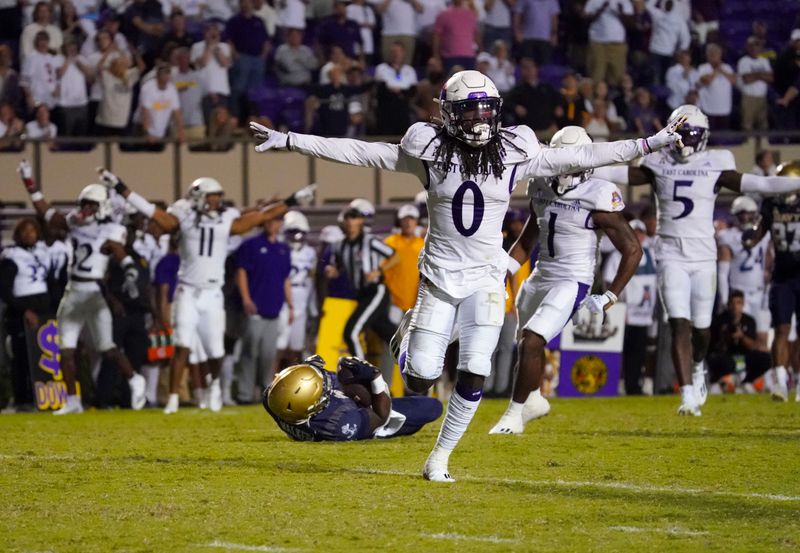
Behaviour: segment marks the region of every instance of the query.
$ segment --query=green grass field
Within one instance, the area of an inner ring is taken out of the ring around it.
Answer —
[[[420,468],[436,437],[438,422],[415,436],[396,440],[338,444],[293,443],[279,432],[260,407],[229,408],[218,415],[189,408],[170,418],[158,412],[89,412],[81,416],[9,415],[0,418],[0,552],[186,551],[201,553],[225,551],[642,551],[797,551],[800,546],[800,404],[776,404],[763,396],[710,397],[701,419],[677,417],[677,397],[554,401],[551,415],[530,425],[524,436],[489,436],[487,432],[506,405],[502,400],[485,401],[464,440],[450,459],[456,485],[432,484],[421,479]]]

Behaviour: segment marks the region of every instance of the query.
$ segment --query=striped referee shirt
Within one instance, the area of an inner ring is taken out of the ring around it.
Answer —
[[[365,280],[365,274],[380,269],[381,260],[391,257],[395,250],[376,237],[368,233],[363,233],[351,241],[345,238],[334,245],[334,252],[335,264],[339,269],[344,271],[351,286],[354,291],[360,291],[368,284]]]

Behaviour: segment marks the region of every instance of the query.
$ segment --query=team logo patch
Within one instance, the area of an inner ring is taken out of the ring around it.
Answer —
[[[612,204],[612,208],[619,209],[624,208],[624,203],[620,194],[618,191],[613,191],[611,200]]]
[[[355,436],[358,427],[354,424],[345,424],[341,426],[341,431],[344,436],[349,439]]]
[[[596,393],[606,384],[608,377],[608,368],[605,362],[597,356],[589,355],[578,358],[571,369],[571,379],[573,384],[578,391],[583,394],[592,395]]]

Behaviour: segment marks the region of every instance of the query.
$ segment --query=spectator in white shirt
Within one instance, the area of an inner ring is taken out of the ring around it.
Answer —
[[[418,0],[423,10],[416,14],[416,20],[417,38],[415,52],[414,65],[420,65],[432,55],[432,44],[435,21],[439,14],[445,10],[448,6],[447,0]]]
[[[346,14],[348,19],[355,21],[359,24],[361,35],[361,52],[367,64],[372,65],[374,61],[375,48],[374,47],[373,33],[376,23],[376,17],[372,7],[367,4],[366,0],[355,0],[347,6]]]
[[[489,45],[494,44],[497,40],[501,40],[505,42],[507,48],[511,48],[513,42],[512,19],[512,10],[515,4],[515,0],[485,0],[484,7],[486,12],[484,26],[483,45]]]
[[[736,81],[736,75],[731,67],[722,61],[722,48],[716,44],[710,42],[706,47],[706,58],[707,62],[699,66],[693,79],[695,88],[699,90],[699,107],[709,118],[710,128],[715,129],[730,129],[730,117],[732,109],[733,85]]]
[[[25,138],[31,140],[39,140],[50,141],[58,136],[57,126],[50,121],[50,111],[47,105],[41,104],[35,107],[34,119],[25,125]]]
[[[56,94],[58,110],[57,119],[63,136],[86,136],[88,132],[88,124],[89,118],[88,107],[87,78],[91,78],[92,70],[87,60],[79,55],[77,42],[67,42],[62,46],[63,56],[58,56],[57,59],[60,65],[57,70],[59,80]]]
[[[102,92],[95,121],[95,133],[100,136],[118,136],[126,134],[132,107],[133,92],[144,65],[141,56],[137,57],[138,66],[132,68],[128,57],[122,56],[116,56],[110,63],[108,67],[102,69],[97,76]]]
[[[764,130],[768,129],[768,108],[767,99],[768,85],[773,82],[774,78],[771,66],[768,60],[760,56],[762,49],[762,42],[757,37],[749,37],[746,46],[746,55],[739,59],[737,66],[737,72],[739,80],[739,88],[741,92],[741,129],[747,131],[755,129]]]
[[[395,43],[399,42],[403,45],[404,56],[403,63],[411,64],[414,57],[416,33],[416,14],[423,12],[423,6],[416,0],[369,0],[374,4],[377,11],[382,17],[383,28],[382,33],[381,51],[382,59],[387,60],[391,57],[390,51]]]
[[[35,42],[39,32],[46,32],[49,37],[49,47],[57,51],[61,47],[63,40],[62,32],[57,25],[52,24],[52,11],[48,2],[38,2],[33,11],[33,22],[25,27],[20,38],[20,57],[23,64],[25,59],[35,48]]]
[[[404,63],[406,56],[403,43],[398,41],[391,46],[387,61],[377,66],[374,77],[377,84],[377,100],[379,117],[377,121],[377,133],[383,135],[402,135],[407,129],[410,123],[410,101],[414,94],[417,83],[416,71],[409,65]]]
[[[278,12],[269,3],[264,0],[253,0],[254,14],[262,19],[267,30],[267,34],[271,39],[275,37],[279,19]]]
[[[777,172],[777,167],[774,161],[774,155],[772,151],[768,150],[760,150],[756,156],[756,163],[750,173],[760,176],[776,176]]]
[[[29,110],[33,111],[34,107],[40,104],[46,104],[50,109],[56,105],[55,95],[58,79],[56,70],[59,66],[57,58],[50,51],[50,40],[47,31],[40,31],[35,38],[35,49],[26,57],[22,67],[21,82],[25,95],[26,103]]]
[[[588,67],[593,81],[605,80],[612,87],[617,86],[626,72],[626,60],[628,48],[626,40],[626,30],[624,22],[631,19],[634,13],[632,4],[630,0],[588,0],[584,8],[584,16],[590,21],[589,36]]]
[[[207,122],[213,108],[219,105],[227,105],[230,94],[230,87],[228,70],[232,62],[231,49],[229,43],[220,41],[220,28],[218,22],[208,22],[205,29],[204,40],[192,45],[190,53],[191,61],[200,72],[204,90],[203,107],[204,118]]]
[[[665,78],[665,83],[670,91],[670,95],[667,100],[668,105],[672,111],[684,103],[687,94],[692,88],[692,82],[691,80],[694,69],[691,65],[691,56],[689,50],[681,50],[676,56],[676,63],[667,70]]]
[[[649,0],[647,4],[647,9],[652,21],[652,31],[649,45],[650,59],[655,79],[655,84],[662,85],[665,81],[665,73],[674,59],[675,53],[680,50],[684,50],[689,47],[691,39],[688,23],[688,19],[683,19],[675,8],[673,0],[669,0],[665,2]]]
[[[509,60],[507,47],[505,41],[501,40],[496,40],[492,47],[492,53],[484,52],[478,55],[479,70],[488,76],[495,84],[501,93],[506,93],[510,91],[516,83],[515,74],[515,65]],[[487,64],[482,69],[480,65],[484,63]]]
[[[281,40],[285,40],[289,29],[297,29],[304,30],[306,27],[306,3],[302,0],[277,0],[275,6],[278,12],[278,22],[280,29]]]
[[[98,33],[104,31],[108,32],[117,50],[122,54],[126,55],[132,60],[133,56],[125,36],[120,32],[121,16],[115,13],[111,13],[103,16],[102,20],[102,25],[96,30],[90,33],[86,40],[81,44],[81,54],[88,59],[90,56],[98,51],[97,40]]]
[[[172,122],[176,138],[181,142],[185,141],[183,123],[178,92],[171,80],[171,69],[169,65],[159,65],[156,70],[156,78],[148,81],[143,84],[140,90],[138,119],[143,134],[149,142],[156,142],[165,138]]]

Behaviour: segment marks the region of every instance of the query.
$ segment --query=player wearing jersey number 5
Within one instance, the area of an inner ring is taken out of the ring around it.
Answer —
[[[178,284],[172,308],[176,351],[170,365],[170,396],[164,412],[168,414],[176,412],[179,406],[178,391],[182,374],[195,340],[199,338],[200,345],[207,355],[212,379],[209,395],[209,406],[212,411],[219,411],[222,406],[222,395],[219,378],[221,362],[225,353],[224,346],[225,316],[222,291],[229,236],[243,234],[273,218],[283,215],[290,206],[309,200],[313,197],[314,185],[307,186],[281,201],[242,215],[235,208],[224,208],[222,201],[224,190],[217,180],[206,177],[196,179],[189,188],[188,199],[180,199],[164,211],[129,189],[117,176],[106,170],[100,168],[101,181],[107,186],[112,187],[127,200],[129,204],[154,221],[167,233],[180,232],[178,245],[181,262],[178,277]]]
[[[125,253],[126,228],[110,220],[112,210],[107,189],[99,184],[88,184],[80,193],[78,199],[79,207],[64,215],[51,206],[45,199],[38,185],[33,179],[32,168],[25,160],[19,164],[18,171],[29,194],[38,215],[54,230],[67,231],[73,243],[74,257],[65,293],[58,307],[57,316],[61,364],[68,395],[65,405],[53,414],[58,415],[81,413],[83,408],[76,389],[75,351],[82,328],[88,325],[95,345],[105,358],[115,364],[129,381],[132,409],[141,409],[145,403],[145,378],[135,372],[128,359],[116,346],[113,340],[112,316],[103,294],[101,283],[106,274],[110,258],[126,269],[126,280],[139,278],[133,259]]]
[[[621,212],[625,207],[619,190],[614,184],[593,177],[591,170],[545,179],[531,179],[527,190],[531,213],[521,235],[509,252],[516,266],[528,260],[537,234],[541,245],[536,267],[521,288],[516,303],[518,312],[519,358],[512,398],[509,407],[498,423],[490,430],[490,434],[521,434],[526,423],[547,414],[551,406],[539,391],[544,371],[544,349],[548,342],[558,335],[580,306],[600,315],[613,304],[637,269],[642,253],[641,246]],[[605,294],[587,295],[594,279],[599,234],[604,231],[622,256],[616,275]],[[569,125],[557,132],[551,140],[551,147],[576,146],[590,144],[591,140],[583,128]]]
[[[721,186],[737,192],[763,195],[787,193],[800,189],[800,178],[764,177],[736,172],[733,154],[726,150],[706,150],[709,133],[708,117],[695,105],[683,105],[672,112],[667,125],[679,119],[685,119],[687,123],[678,131],[682,136],[682,145],[646,156],[641,167],[613,167],[596,170],[595,175],[619,184],[640,185],[649,184],[654,187],[658,210],[657,250],[659,291],[668,316],[672,335],[672,358],[681,390],[681,403],[678,414],[699,416],[707,395],[706,380],[703,362],[708,350],[711,320],[715,296],[717,248],[713,223],[714,205]]]
[[[278,132],[255,123],[250,125],[256,137],[263,141],[255,148],[259,153],[274,149],[294,151],[323,159],[355,165],[409,173],[417,177],[428,192],[429,228],[419,262],[421,281],[409,328],[408,347],[402,370],[408,386],[416,392],[426,392],[441,375],[445,353],[455,324],[459,329],[460,345],[456,391],[451,397],[437,444],[423,467],[423,476],[432,481],[453,482],[448,470],[448,458],[476,412],[504,318],[504,282],[509,258],[502,246],[502,225],[511,194],[518,182],[534,177],[547,177],[578,172],[623,160],[631,160],[679,141],[676,131],[682,122],[678,120],[650,138],[563,148],[542,148],[532,130],[525,126],[500,128],[502,100],[492,80],[476,71],[455,72],[444,86],[438,99],[442,123],[416,123],[407,130],[399,145]]]

